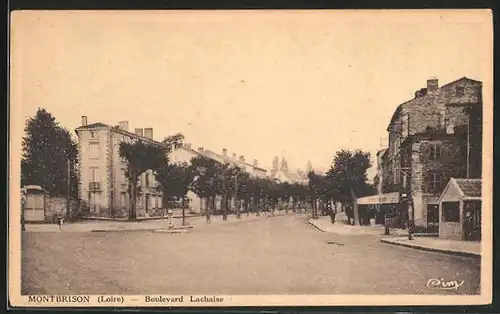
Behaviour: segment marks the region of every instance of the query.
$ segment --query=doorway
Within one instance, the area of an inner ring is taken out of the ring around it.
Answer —
[[[464,201],[464,222],[463,229],[464,233],[462,238],[467,241],[481,241],[481,221],[482,217],[481,212],[481,201],[473,200],[475,201]]]
[[[438,232],[439,228],[439,205],[435,204],[428,204],[427,207],[427,232]]]

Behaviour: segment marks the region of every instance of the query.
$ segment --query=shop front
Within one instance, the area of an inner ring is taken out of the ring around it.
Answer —
[[[400,196],[399,192],[393,192],[395,193],[380,194],[368,196],[366,197],[358,198],[357,203],[358,207],[364,208],[364,210],[368,210],[373,209],[375,212],[375,224],[384,224],[386,218],[396,218],[400,216]]]

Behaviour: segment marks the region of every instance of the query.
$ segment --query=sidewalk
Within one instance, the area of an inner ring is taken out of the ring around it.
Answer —
[[[329,216],[321,216],[317,219],[309,219],[309,224],[322,231],[332,233],[343,235],[368,235],[383,236],[385,231],[384,226],[380,225],[362,226],[357,226],[347,225],[344,221],[340,220],[336,220],[335,224],[332,224]],[[400,229],[390,229],[390,236],[408,236],[408,231]]]
[[[26,224],[26,232],[102,232],[131,231],[154,231],[169,229],[169,219],[156,219],[154,220],[125,221],[107,220],[87,220],[64,224],[60,230],[58,224]],[[172,222],[174,229],[179,229],[183,228],[187,229],[192,228],[215,226],[222,224],[229,224],[237,222],[242,222],[262,219],[266,219],[266,213],[261,213],[259,217],[252,213],[248,216],[244,212],[239,220],[234,214],[229,215],[227,220],[223,221],[221,215],[211,215],[211,224],[207,224],[205,216],[196,216],[186,217],[186,224],[190,227],[182,226],[182,218],[174,218]],[[278,216],[286,215],[283,213],[275,215]]]
[[[403,246],[421,250],[439,252],[454,255],[472,257],[481,257],[481,242],[447,240],[436,238],[429,238],[423,237],[421,238],[414,238],[412,241],[407,238],[389,238],[381,239],[381,242],[393,245]]]

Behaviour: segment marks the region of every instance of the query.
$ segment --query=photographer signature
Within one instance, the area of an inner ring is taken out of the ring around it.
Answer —
[[[427,283],[427,287],[432,288],[434,288],[444,290],[458,290],[458,288],[464,284],[464,280],[463,280],[459,282],[455,280],[451,281],[446,281],[442,278],[430,278]]]

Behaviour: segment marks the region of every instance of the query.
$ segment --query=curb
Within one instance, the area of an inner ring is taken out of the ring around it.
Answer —
[[[153,232],[172,233],[179,233],[188,232],[188,230],[186,230],[191,228],[175,228],[171,229],[163,228],[148,228],[146,229],[97,229],[93,229],[89,231],[92,232],[98,232],[102,233],[105,232]]]
[[[419,245],[412,245],[404,243],[391,241],[385,239],[381,239],[381,242],[387,244],[406,247],[418,250],[433,252],[441,253],[451,255],[464,257],[477,258],[481,258],[481,254],[469,252],[465,252],[452,250],[433,248],[431,248]]]
[[[313,219],[308,219],[308,221],[309,225],[310,225],[316,229],[322,232],[327,232],[315,224],[311,221]]]

